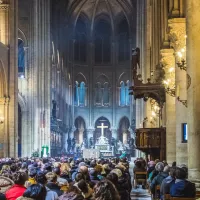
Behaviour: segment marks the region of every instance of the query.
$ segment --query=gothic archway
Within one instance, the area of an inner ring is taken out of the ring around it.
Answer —
[[[129,138],[130,138],[130,133],[128,129],[129,129],[130,125],[129,119],[127,117],[123,117],[120,121],[119,123],[118,136],[118,140],[122,141],[125,145],[127,143]]]
[[[81,117],[80,116],[75,119],[75,124],[76,130],[74,132],[74,137],[76,140],[76,144],[77,144],[81,145],[83,142],[84,138],[86,138],[86,133],[85,135],[86,129],[85,120]]]
[[[101,117],[97,119],[95,123],[95,130],[93,136],[93,137],[95,144],[97,140],[101,135],[101,128],[97,128],[102,125],[103,122],[103,126],[107,126],[107,128],[104,128],[104,135],[107,139],[108,137],[109,143],[111,143],[112,133],[110,130],[110,123],[108,119],[104,117]]]

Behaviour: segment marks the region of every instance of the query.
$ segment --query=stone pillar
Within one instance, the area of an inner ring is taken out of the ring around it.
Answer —
[[[200,58],[199,54],[200,50],[200,42],[199,37],[200,25],[199,20],[200,14],[199,9],[200,11],[200,1],[192,0],[186,2],[186,8],[187,6],[186,15],[186,21],[187,27],[186,25],[187,41],[187,71],[188,75],[191,79],[191,84],[188,89],[188,115],[187,113],[188,119],[188,155],[189,179],[194,180],[200,180],[200,161],[199,157],[200,149],[200,96],[200,67],[199,69]]]
[[[7,4],[0,4],[0,42],[4,44],[4,45],[8,45],[9,37],[9,7],[11,7]]]
[[[176,18],[168,20],[168,23],[170,30],[169,34],[170,44],[174,49],[176,62],[177,63],[181,61],[181,58],[178,57],[178,52],[182,54],[183,55],[183,59],[186,59],[185,55],[186,39],[185,37],[186,33],[186,25],[185,18]],[[176,160],[177,164],[187,164],[187,143],[183,143],[182,139],[182,125],[183,123],[187,123],[187,107],[177,100],[176,101]],[[187,100],[187,88],[186,71],[182,70],[178,68],[176,63],[175,73],[176,96],[177,99],[178,97],[182,100]]]
[[[81,145],[83,142],[83,134],[84,130],[85,129],[81,128],[77,130],[79,130],[79,144]]]
[[[169,163],[173,163],[171,162],[176,161],[176,121],[175,114],[176,116],[175,107],[175,97],[171,96],[168,94],[166,94],[166,154],[167,162]],[[161,64],[163,65],[165,72],[165,76],[166,80],[169,79],[171,80],[169,87],[172,89],[174,88],[175,80],[175,73],[172,73],[170,72],[172,68],[175,69],[175,63],[174,50],[172,49],[162,49],[161,52]]]

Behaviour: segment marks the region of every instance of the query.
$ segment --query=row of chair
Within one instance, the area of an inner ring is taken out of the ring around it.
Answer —
[[[143,183],[147,183],[147,172],[135,172],[134,176],[135,184],[138,184],[139,182]],[[195,200],[200,198],[200,191],[196,191],[196,196],[195,198],[191,198],[175,197],[171,197],[170,194],[166,194],[164,197],[165,200]],[[157,186],[156,188],[156,192],[159,193],[160,191],[160,186]]]

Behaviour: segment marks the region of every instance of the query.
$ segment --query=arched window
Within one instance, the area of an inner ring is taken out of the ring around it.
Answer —
[[[74,105],[77,106],[79,105],[79,84],[76,80],[74,90]]]
[[[126,92],[125,96],[126,94],[126,105],[129,106],[130,104],[130,97],[129,92],[130,82],[129,79],[126,83],[126,87],[125,88]]]
[[[24,46],[24,42],[20,39],[18,39],[18,73],[21,77],[23,75],[24,77],[25,71],[25,55]]]
[[[77,61],[82,62],[86,62],[87,48],[86,26],[86,25],[83,20],[79,17],[79,19],[77,21],[75,32],[75,36],[74,53],[74,60]]]
[[[101,83],[99,82],[96,83],[95,94],[95,105],[99,105],[98,106],[102,105],[102,92]]]
[[[108,23],[104,20],[99,20],[95,26],[95,62],[98,63],[109,63],[111,60],[111,27],[109,23]]]
[[[108,106],[109,104],[109,85],[107,81],[105,84],[104,82],[103,95],[103,104],[104,106]]]
[[[126,94],[124,81],[121,81],[120,86],[120,106],[125,106],[126,104]]]
[[[119,52],[118,50],[119,54],[118,53],[119,62],[120,62],[124,61],[129,60],[130,55],[129,42],[129,29],[128,24],[126,19],[123,19],[119,25],[118,29],[119,37]]]
[[[74,105],[77,106],[81,106],[81,107],[85,106],[86,90],[85,83],[83,82],[80,83],[80,86],[79,84],[76,80],[74,90]]]
[[[79,105],[81,106],[85,106],[85,84],[86,83],[82,82],[80,84],[80,88],[79,92],[80,90],[79,95],[80,99],[79,100]]]

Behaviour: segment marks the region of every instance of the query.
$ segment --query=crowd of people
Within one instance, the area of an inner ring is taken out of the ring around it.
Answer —
[[[129,163],[126,158],[120,159],[115,158],[105,159],[79,159],[75,160],[71,158],[52,158],[14,159],[4,159],[0,160],[0,200],[75,200],[130,200],[130,193],[132,188],[131,179],[129,172]]]
[[[166,194],[170,194],[171,197],[183,197],[194,198],[196,194],[196,191],[195,184],[187,180],[188,174],[188,168],[184,165],[176,166],[176,162],[172,163],[172,166],[169,166],[166,161],[161,162],[158,160],[146,162],[144,159],[140,158],[135,161],[134,173],[139,172],[147,172],[147,178],[148,176],[147,182],[144,177],[139,177],[142,181],[141,183],[143,187],[143,188],[147,186],[148,186],[151,193],[155,198],[164,199],[164,198]],[[136,189],[138,185],[137,179],[135,179],[134,185]],[[139,176],[143,176],[145,175],[141,175]]]

